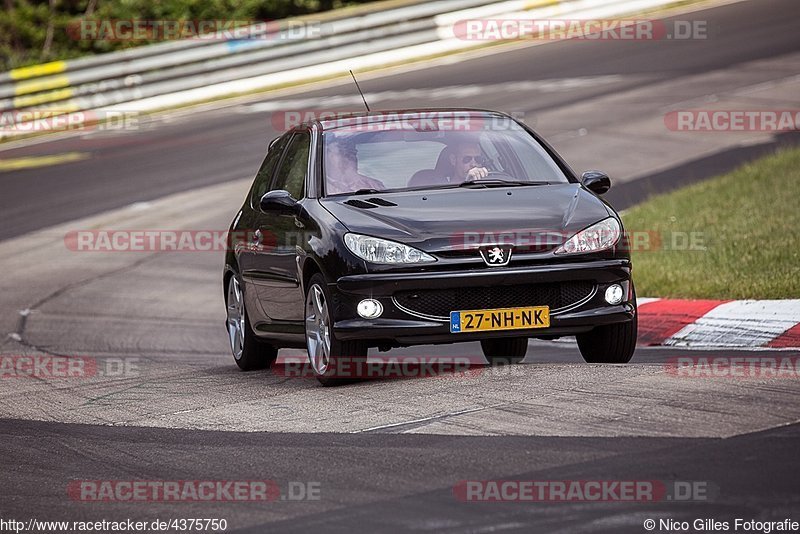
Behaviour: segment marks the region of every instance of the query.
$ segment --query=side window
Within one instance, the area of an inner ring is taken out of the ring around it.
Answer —
[[[258,207],[261,198],[268,190],[274,174],[275,169],[279,161],[289,135],[280,139],[276,143],[268,152],[257,174],[252,188],[251,201],[251,206]]]
[[[294,135],[286,151],[283,159],[276,175],[275,181],[272,189],[277,190],[282,189],[287,191],[296,199],[301,199],[304,195],[304,186],[306,175],[308,171],[308,165],[310,146],[310,134],[307,132],[302,132]]]

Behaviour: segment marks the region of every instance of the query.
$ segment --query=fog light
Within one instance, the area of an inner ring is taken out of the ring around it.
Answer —
[[[623,288],[618,284],[613,284],[607,288],[605,292],[605,299],[607,303],[612,305],[616,305],[621,303],[623,298]]]
[[[383,311],[383,306],[379,301],[372,299],[365,299],[360,302],[357,307],[357,311],[360,316],[366,319],[373,319],[379,317]]]

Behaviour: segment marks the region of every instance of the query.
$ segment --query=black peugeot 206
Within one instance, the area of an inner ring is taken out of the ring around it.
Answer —
[[[586,362],[628,363],[634,353],[637,330],[637,312],[629,252],[619,215],[599,197],[611,187],[609,177],[593,170],[578,178],[552,147],[522,123],[503,113],[478,110],[408,110],[364,113],[304,123],[272,141],[251,188],[231,227],[231,235],[246,236],[235,240],[227,253],[224,274],[228,334],[234,358],[241,369],[264,368],[274,361],[281,347],[306,347],[312,372],[326,386],[344,382],[336,370],[342,362],[366,359],[368,349],[477,341],[491,364],[520,362],[526,354],[529,338],[551,339],[574,335]]]

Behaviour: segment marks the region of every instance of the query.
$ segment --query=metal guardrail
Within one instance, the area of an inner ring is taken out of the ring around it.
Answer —
[[[279,85],[345,73],[347,68],[367,68],[465,49],[476,45],[453,36],[453,24],[466,18],[515,17],[592,17],[613,16],[670,4],[677,0],[509,0],[488,3],[484,0],[390,0],[339,19],[336,13],[320,14],[319,20],[308,17],[294,19],[319,23],[316,38],[290,40],[288,34],[262,35],[264,26],[250,28],[253,38],[232,40],[192,39],[157,44],[96,56],[23,68],[0,74],[0,114],[32,112],[56,115],[89,110],[149,110],[166,108]],[[25,132],[0,128],[0,139]]]
[[[133,60],[138,58],[170,53],[209,44],[209,41],[187,39],[129,49],[113,53],[91,56],[65,61],[56,61],[44,64],[14,69],[10,71],[0,73],[0,86],[7,83],[77,70]],[[312,15],[302,16],[295,19],[299,21],[310,20],[318,20],[328,22],[341,19],[359,17],[382,11],[424,3],[427,0],[384,0],[370,4],[365,4]]]
[[[485,4],[485,0],[439,0],[425,3],[370,13],[355,17],[318,23],[317,37],[292,41],[290,31],[285,30],[273,35],[265,35],[263,27],[253,27],[246,39],[220,41],[213,38],[191,39],[153,45],[81,59],[47,64],[0,74],[0,111],[25,109],[59,102],[64,111],[88,109],[201,86],[216,82],[248,77],[342,58],[363,51],[367,45],[372,52],[436,40],[434,16],[451,11]],[[315,22],[306,17],[305,23]]]

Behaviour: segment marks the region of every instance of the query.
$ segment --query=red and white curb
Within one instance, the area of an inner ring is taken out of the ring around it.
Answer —
[[[721,348],[741,347],[754,348],[800,348],[800,300],[687,300],[639,298],[637,302],[639,312],[638,345],[660,345],[676,347]]]

